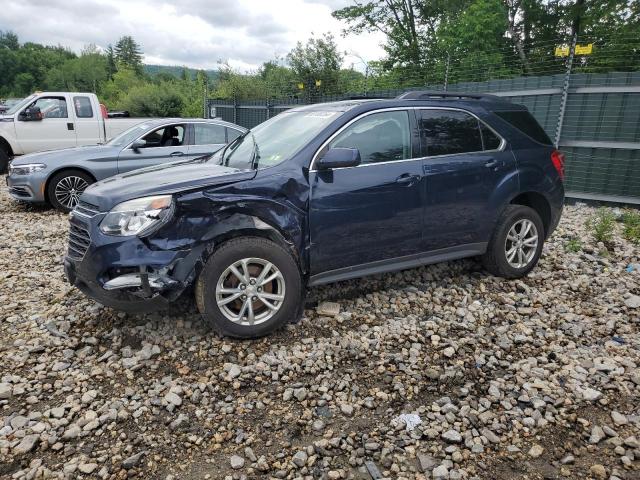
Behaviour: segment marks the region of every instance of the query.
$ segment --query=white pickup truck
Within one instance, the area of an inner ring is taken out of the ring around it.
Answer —
[[[96,95],[91,93],[63,92],[37,92],[24,99],[0,115],[0,173],[5,173],[10,157],[34,152],[86,145],[93,145],[106,142],[128,128],[145,120],[138,118],[107,118],[106,109],[100,104]]]

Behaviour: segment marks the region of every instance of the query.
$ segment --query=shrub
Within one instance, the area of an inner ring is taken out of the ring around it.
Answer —
[[[616,218],[614,213],[610,210],[604,207],[598,209],[594,215],[587,221],[587,227],[592,230],[591,234],[596,242],[603,242],[608,249],[613,244],[614,232]]]
[[[153,84],[149,84],[133,87],[118,103],[118,109],[129,111],[132,116],[137,117],[176,117],[180,116],[184,105],[182,97],[171,88],[170,84],[163,83],[159,85]]]
[[[640,211],[628,210],[622,214],[621,219],[623,226],[623,236],[629,241],[637,245],[640,245]]]
[[[569,239],[565,245],[565,250],[569,252],[576,253],[581,251],[582,249],[582,243],[580,239],[575,237],[573,237]]]

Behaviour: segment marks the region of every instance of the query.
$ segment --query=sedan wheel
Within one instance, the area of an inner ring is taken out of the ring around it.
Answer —
[[[78,203],[80,197],[87,187],[96,181],[84,171],[74,169],[61,171],[54,175],[48,183],[47,192],[47,199],[56,209],[68,212],[74,209]]]
[[[72,210],[77,205],[80,196],[88,186],[88,182],[77,176],[68,176],[63,178],[56,184],[54,192],[56,200],[62,205],[70,210]]]

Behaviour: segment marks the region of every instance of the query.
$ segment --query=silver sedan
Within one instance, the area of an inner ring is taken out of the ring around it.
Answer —
[[[35,153],[16,158],[10,163],[7,181],[10,195],[20,202],[47,203],[63,211],[70,211],[75,207],[81,194],[88,185],[114,175],[167,162],[186,160],[213,153],[245,132],[243,127],[218,120],[196,119],[162,119],[143,122],[131,128],[103,145],[81,147]]]

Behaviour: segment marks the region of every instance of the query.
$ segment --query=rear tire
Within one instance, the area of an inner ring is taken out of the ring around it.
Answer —
[[[289,251],[275,242],[259,237],[242,237],[229,240],[221,245],[211,256],[206,263],[196,283],[195,295],[197,306],[205,322],[223,335],[238,338],[257,338],[268,334],[297,319],[302,299],[302,280],[300,270],[296,261]]]
[[[47,192],[47,197],[52,206],[57,209],[64,212],[70,212],[77,204],[80,196],[85,189],[95,181],[90,175],[80,170],[64,170],[54,175],[48,183]]]
[[[534,268],[538,261],[542,251],[545,236],[543,223],[537,212],[530,207],[519,205],[508,205],[500,217],[492,235],[486,252],[482,257],[482,262],[485,269],[494,275],[510,279],[525,277]]]

